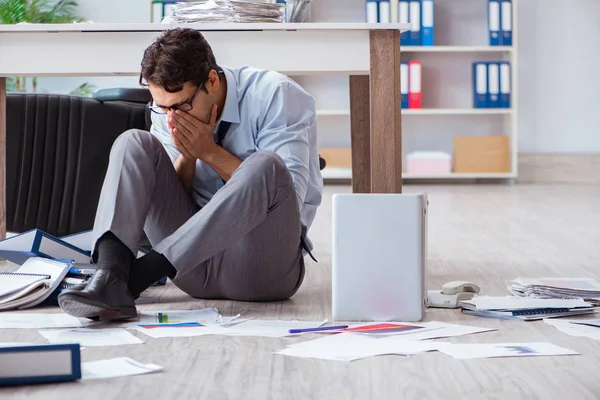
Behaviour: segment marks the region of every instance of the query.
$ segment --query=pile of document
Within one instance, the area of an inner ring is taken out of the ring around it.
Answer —
[[[499,297],[489,296],[476,296],[472,299],[459,302],[463,313],[477,316],[508,319],[518,319],[527,321],[558,317],[568,317],[577,315],[590,314],[596,312],[593,304],[587,302],[582,299],[564,299],[552,298],[548,299],[532,298],[512,296]]]
[[[582,298],[587,301],[595,303],[600,303],[600,283],[592,278],[517,278],[510,282],[509,291],[515,296],[537,298],[547,299],[556,298],[566,298],[571,299]]]
[[[232,0],[205,0],[207,1],[189,2],[179,2],[175,4],[172,15],[164,19],[162,23],[183,23],[210,22],[215,23],[224,22],[247,23],[280,23],[285,22],[285,17],[286,13],[285,4]]]

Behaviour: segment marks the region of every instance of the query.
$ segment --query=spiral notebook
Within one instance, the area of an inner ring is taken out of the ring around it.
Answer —
[[[464,314],[486,317],[509,319],[518,319],[528,321],[559,317],[591,314],[595,312],[595,308],[591,304],[586,302],[582,299],[533,299],[510,296],[501,297],[487,296],[477,296],[472,299],[459,302]]]
[[[532,309],[526,310],[504,311],[474,310],[462,309],[463,314],[485,317],[508,319],[517,319],[527,321],[539,320],[547,318],[568,317],[591,314],[595,313],[595,309],[591,308],[577,309],[560,308],[556,309]]]
[[[38,305],[48,298],[60,285],[69,271],[72,264],[68,262],[64,262],[38,257],[31,257],[17,270],[13,272],[0,272],[0,311],[4,310],[29,308]]]

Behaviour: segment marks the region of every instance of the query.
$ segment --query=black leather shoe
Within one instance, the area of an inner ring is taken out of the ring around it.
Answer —
[[[66,313],[76,317],[93,319],[102,321],[131,319],[137,317],[137,312],[134,299],[127,287],[127,283],[116,271],[108,270],[97,270],[83,290],[80,285],[63,291],[58,297],[59,306]]]

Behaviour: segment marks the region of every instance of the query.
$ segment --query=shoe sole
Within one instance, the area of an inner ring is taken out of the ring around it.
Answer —
[[[135,318],[137,317],[137,309],[134,307],[125,307],[118,309],[112,309],[100,304],[95,304],[92,302],[87,302],[80,298],[75,299],[71,299],[67,296],[63,296],[59,301],[60,308],[66,313],[72,316],[80,318],[88,318],[102,321],[123,320]]]

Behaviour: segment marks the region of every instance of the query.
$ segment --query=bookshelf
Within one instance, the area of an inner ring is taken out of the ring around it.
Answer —
[[[435,24],[435,46],[401,46],[401,61],[420,61],[422,65],[422,109],[402,109],[403,152],[405,169],[407,154],[414,151],[444,151],[454,157],[453,138],[457,136],[474,136],[507,135],[509,143],[509,170],[505,172],[484,172],[436,174],[418,174],[403,172],[403,179],[419,181],[447,181],[484,180],[513,181],[518,177],[518,22],[518,0],[512,0],[512,46],[490,46],[488,26],[488,0],[434,0]],[[325,82],[307,82],[308,89],[317,93],[317,114],[319,127],[320,145],[324,152],[330,149],[338,150],[343,149],[349,152],[349,138],[350,114],[348,104],[343,101],[336,102],[324,97],[334,98],[340,95],[340,87],[345,83],[339,79],[336,84]],[[509,62],[511,77],[511,108],[473,108],[473,90],[472,63],[477,61],[498,62]],[[329,165],[322,171],[324,179],[336,181],[351,179],[351,168],[347,165],[337,165]],[[353,0],[348,7],[356,7],[358,2]]]

